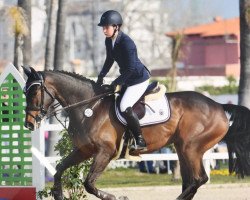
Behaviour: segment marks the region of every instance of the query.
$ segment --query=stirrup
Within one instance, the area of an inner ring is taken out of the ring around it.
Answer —
[[[147,151],[147,146],[145,146],[143,147],[138,145],[134,137],[133,140],[133,141],[131,145],[130,144],[130,149],[133,150],[140,150]]]

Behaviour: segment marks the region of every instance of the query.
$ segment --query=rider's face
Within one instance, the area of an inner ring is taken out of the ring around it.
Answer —
[[[115,30],[115,27],[113,26],[109,25],[107,26],[103,26],[103,32],[105,36],[109,38],[112,37]]]

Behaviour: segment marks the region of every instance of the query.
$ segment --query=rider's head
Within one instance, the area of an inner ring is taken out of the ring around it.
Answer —
[[[102,14],[100,21],[98,25],[99,26],[103,27],[103,31],[106,37],[114,37],[115,33],[119,30],[123,23],[122,17],[121,16],[119,12],[113,10],[109,10]]]

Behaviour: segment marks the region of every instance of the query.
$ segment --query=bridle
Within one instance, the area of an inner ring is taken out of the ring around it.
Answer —
[[[41,98],[40,105],[38,106],[33,106],[35,105],[29,106],[27,106],[25,112],[26,110],[26,114],[30,115],[31,117],[35,119],[36,123],[40,123],[45,116],[46,116],[47,112],[44,105],[44,97],[46,92],[50,97],[52,99],[52,103],[54,102],[55,98],[49,91],[44,83],[44,81],[42,77],[41,79],[33,81],[34,82],[29,83],[28,88],[27,85],[25,86],[24,91],[23,89],[25,95],[27,96],[28,93],[31,88],[36,85],[39,85],[41,90]],[[40,113],[36,116],[35,116],[29,112],[32,111],[39,111]]]
[[[30,83],[29,84],[27,88],[27,84],[24,88],[24,94],[27,95],[29,91],[33,86],[38,85],[40,86],[41,92],[41,101],[40,106],[27,106],[25,112],[26,110],[26,114],[30,115],[34,119],[36,123],[40,123],[47,114],[48,118],[52,116],[56,116],[57,113],[62,111],[63,110],[68,110],[82,105],[86,105],[93,102],[96,102],[101,99],[108,96],[113,95],[118,92],[111,91],[111,90],[107,92],[95,96],[89,99],[84,100],[64,107],[60,109],[55,110],[60,104],[58,103],[55,105],[53,105],[54,109],[53,111],[49,112],[45,109],[44,104],[44,94],[47,93],[50,97],[52,99],[52,103],[51,104],[55,101],[55,98],[50,92],[44,83],[44,80],[41,74],[39,74],[41,78]],[[36,116],[33,115],[29,112],[31,111],[39,111],[40,113]]]

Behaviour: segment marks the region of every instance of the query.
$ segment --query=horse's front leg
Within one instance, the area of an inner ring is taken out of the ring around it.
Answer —
[[[61,178],[62,176],[64,171],[68,168],[72,166],[76,165],[89,158],[89,156],[85,155],[82,154],[80,150],[76,149],[75,149],[60,163],[56,166],[56,170],[57,170],[56,174],[54,176],[54,183],[53,190],[52,192],[55,200],[63,200],[63,196]]]
[[[103,200],[117,200],[115,196],[113,195],[100,190],[95,187],[95,182],[98,177],[99,177],[109,163],[112,157],[113,153],[114,152],[109,151],[106,149],[107,150],[102,150],[97,154],[91,167],[87,177],[84,184],[85,186],[86,191],[90,193]],[[126,199],[128,198],[124,198],[122,199]]]

